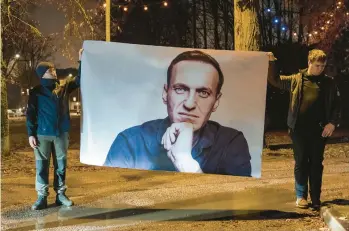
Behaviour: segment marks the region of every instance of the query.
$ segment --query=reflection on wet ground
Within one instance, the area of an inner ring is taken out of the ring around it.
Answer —
[[[109,227],[132,226],[141,223],[161,221],[186,221],[209,220],[256,219],[297,219],[303,216],[311,216],[307,214],[298,213],[294,207],[294,202],[289,200],[293,197],[293,192],[284,189],[266,188],[256,188],[250,190],[231,193],[216,193],[207,196],[178,201],[175,200],[164,203],[154,204],[150,206],[139,206],[137,207],[128,205],[114,204],[108,197],[102,198],[97,203],[84,206],[62,207],[56,207],[48,209],[45,211],[21,211],[23,217],[23,213],[27,214],[27,221],[15,224],[7,230],[27,230],[59,227],[80,226],[100,226]],[[2,215],[10,219],[16,219],[16,215],[19,211],[9,211]]]

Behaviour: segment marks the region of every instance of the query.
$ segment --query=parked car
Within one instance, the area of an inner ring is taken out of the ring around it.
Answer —
[[[18,109],[8,109],[8,115],[9,119],[11,117],[22,117],[26,115],[26,113],[25,108],[20,108]]]
[[[17,116],[20,117],[26,116],[26,109],[24,108],[19,108],[21,109],[17,109],[16,112]]]
[[[9,119],[11,117],[15,117],[15,111],[12,109],[8,109],[7,111]]]

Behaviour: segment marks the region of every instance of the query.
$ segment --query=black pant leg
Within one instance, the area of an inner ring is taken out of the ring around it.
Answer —
[[[297,198],[303,198],[307,199],[308,193],[308,188],[309,166],[309,158],[308,145],[307,134],[301,130],[294,130],[296,131],[291,131],[290,134],[293,144],[293,148],[295,164],[294,170],[295,182],[295,186],[296,194]]]
[[[324,152],[327,139],[322,137],[321,135],[321,131],[319,132],[315,132],[311,139],[310,154],[309,168],[310,170],[309,176],[310,194],[312,201],[315,205],[320,203],[320,199],[322,183],[323,168]]]

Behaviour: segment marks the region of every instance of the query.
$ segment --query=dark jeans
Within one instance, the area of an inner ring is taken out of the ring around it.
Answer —
[[[56,193],[64,193],[66,189],[65,181],[66,175],[67,158],[67,153],[69,142],[69,133],[62,133],[60,137],[50,136],[45,136],[39,135],[37,136],[39,144],[37,149],[34,149],[35,156],[36,162],[36,180],[35,187],[38,194],[39,195],[47,196],[49,193],[49,170],[51,153],[52,153],[54,169],[54,179],[53,186]]]
[[[309,192],[311,199],[313,203],[320,203],[320,198],[322,182],[323,166],[324,152],[326,141],[327,139],[321,136],[322,132],[322,128],[316,127],[312,129],[307,129],[303,128],[290,131],[290,135],[293,142],[293,147],[295,163],[294,173],[295,177],[295,186],[296,194],[297,198],[303,198],[307,199],[308,195],[308,179],[310,188]]]

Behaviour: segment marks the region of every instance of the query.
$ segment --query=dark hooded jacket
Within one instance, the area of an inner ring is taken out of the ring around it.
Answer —
[[[58,80],[52,79],[46,79],[40,78],[40,82],[41,84],[31,89],[29,95],[26,118],[27,116],[27,130],[29,136],[43,135],[50,136],[60,136],[61,134],[70,130],[69,96],[69,94],[80,86],[81,64],[79,64],[78,73],[77,77],[71,77],[67,78],[64,84],[60,85]]]

